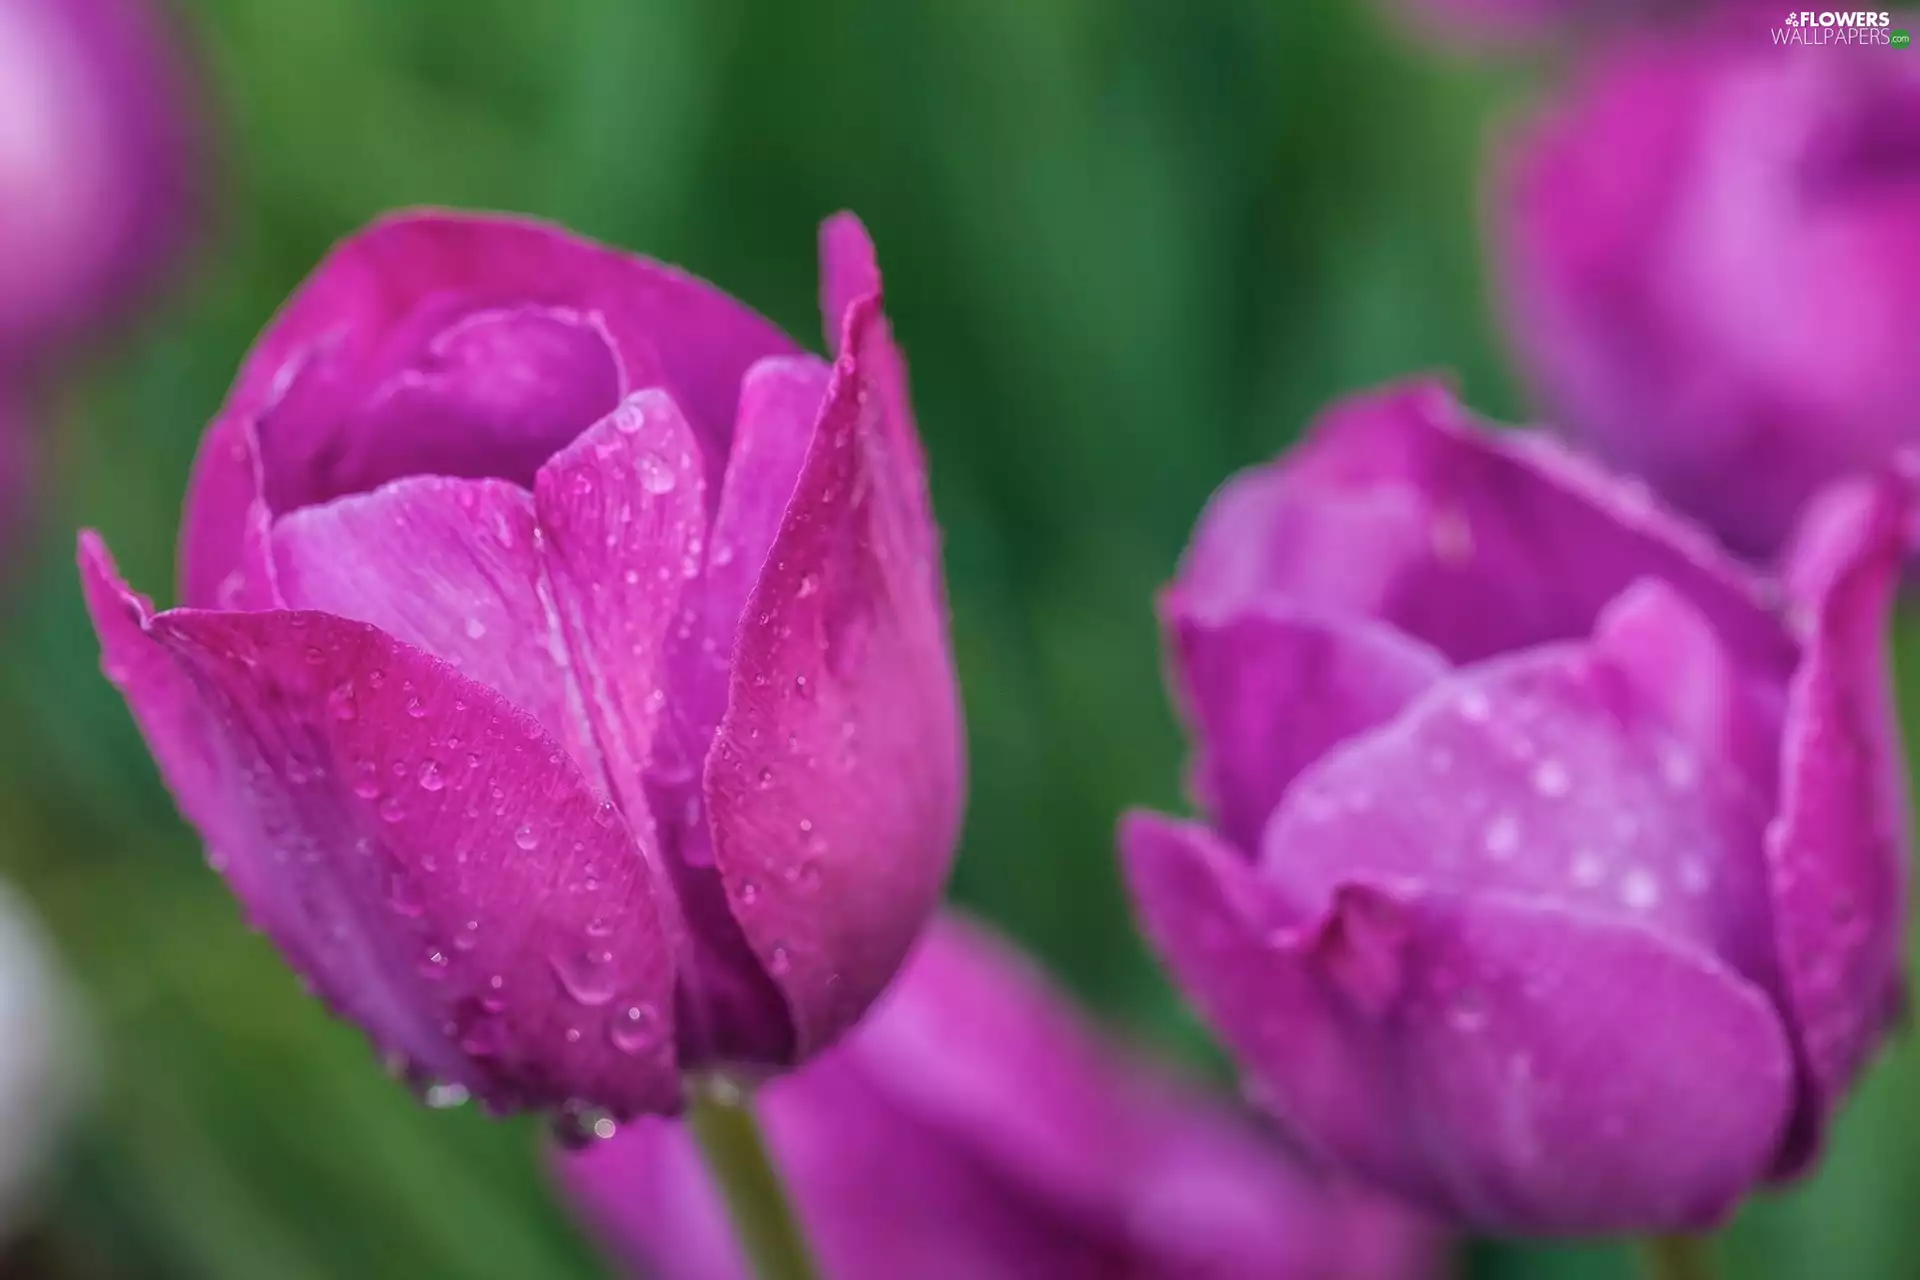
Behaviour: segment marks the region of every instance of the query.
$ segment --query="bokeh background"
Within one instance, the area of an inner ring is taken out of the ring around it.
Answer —
[[[200,61],[218,153],[201,250],[158,306],[69,367],[42,415],[34,527],[7,570],[0,665],[0,875],[21,884],[45,916],[92,1005],[103,1096],[46,1187],[44,1225],[0,1275],[306,1280],[340,1277],[589,1277],[606,1273],[550,1193],[538,1125],[422,1108],[381,1070],[354,1029],[330,1021],[238,913],[163,790],[119,698],[100,676],[71,565],[74,526],[101,527],[133,582],[167,599],[179,502],[195,443],[256,330],[334,240],[385,208],[426,203],[529,211],[702,273],[816,344],[814,224],[836,208],[857,209],[877,238],[934,468],[972,744],[972,801],[955,893],[1037,950],[1089,1003],[1139,1037],[1226,1078],[1135,939],[1113,867],[1112,823],[1133,802],[1179,808],[1182,746],[1163,694],[1151,604],[1207,494],[1233,469],[1275,452],[1326,399],[1395,374],[1447,368],[1481,411],[1525,418],[1488,305],[1477,185],[1487,143],[1531,95],[1544,69],[1470,59],[1426,43],[1358,0],[807,0],[191,0],[178,14]],[[1890,1053],[1844,1119],[1819,1179],[1748,1210],[1725,1248],[1732,1275],[1893,1278],[1920,1270],[1920,1058],[1905,1045]],[[1630,1273],[1624,1249],[1474,1245],[1474,1276],[1605,1277]]]

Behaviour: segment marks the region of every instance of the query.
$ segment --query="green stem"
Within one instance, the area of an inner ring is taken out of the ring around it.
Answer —
[[[695,1090],[688,1120],[712,1177],[720,1189],[743,1250],[758,1280],[816,1280],[817,1271],[760,1129],[742,1093],[728,1082],[716,1081]]]
[[[1715,1274],[1710,1243],[1703,1237],[1680,1235],[1648,1236],[1642,1243],[1646,1274],[1653,1280],[1713,1280]]]

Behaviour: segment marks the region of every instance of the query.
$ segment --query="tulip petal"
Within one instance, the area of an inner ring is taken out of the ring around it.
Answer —
[[[853,1023],[893,974],[942,890],[958,833],[962,779],[960,725],[933,530],[926,518],[918,457],[894,447],[913,427],[895,417],[893,397],[875,390],[872,367],[888,373],[895,357],[875,300],[855,304],[820,424],[741,627],[727,710],[706,763],[705,783],[717,864],[746,939],[789,1001],[803,1055],[824,1046]]]
[[[1778,792],[1777,748],[1783,711],[1781,690],[1775,682],[1756,680],[1741,669],[1699,609],[1665,583],[1649,579],[1634,584],[1607,606],[1596,625],[1594,645],[1607,664],[1624,676],[1689,749],[1699,753],[1709,770],[1730,765],[1761,806],[1771,812]]]
[[[760,1116],[784,1182],[792,1191],[801,1225],[826,1274],[841,1280],[961,1280],[1016,1275],[1062,1280],[1095,1280],[1117,1274],[1114,1259],[1021,1201],[971,1158],[869,1087],[854,1067],[836,1058],[816,1063],[801,1075],[770,1082],[761,1093]],[[712,1178],[684,1126],[647,1120],[567,1160],[561,1169],[570,1190],[638,1272],[668,1280],[743,1280],[751,1275]]]
[[[450,664],[541,721],[588,777],[599,780],[602,772],[592,728],[571,685],[570,656],[543,594],[550,595],[542,553],[536,545],[534,502],[526,491],[501,481],[418,476],[291,513],[275,525],[271,537],[281,599],[290,608],[316,610],[368,623]]]
[[[694,630],[673,646],[674,695],[670,711],[676,726],[674,750],[695,769],[703,759],[725,710],[735,647],[744,611],[786,513],[827,397],[831,369],[815,357],[773,357],[754,366],[743,381],[739,414],[697,600],[698,618]]]
[[[82,543],[82,569],[107,658],[171,783],[241,894],[330,1003],[418,1074],[458,1083],[498,1107],[534,1107],[588,1097],[618,1112],[672,1109],[680,1096],[674,1060],[672,957],[644,847],[536,721],[442,662],[365,624],[307,611],[221,614],[182,609],[152,616],[118,581],[96,540]]]
[[[707,509],[698,441],[672,399],[658,390],[639,393],[542,468],[535,491],[555,612],[567,637],[575,673],[612,790],[629,815],[651,814],[650,820],[681,919],[681,1050],[684,1063],[790,1061],[791,1024],[782,1000],[740,933],[713,865],[700,787],[704,750],[690,751],[672,730],[682,692],[674,682],[673,651],[699,635],[699,581]]]
[[[1760,671],[1783,673],[1792,667],[1793,645],[1765,608],[1763,586],[1700,533],[1541,438],[1476,427],[1447,390],[1433,382],[1417,382],[1353,398],[1329,411],[1290,458],[1231,480],[1203,517],[1181,569],[1179,589],[1207,610],[1224,614],[1245,603],[1275,598],[1323,611],[1379,618],[1432,645],[1459,663],[1535,644],[1586,636],[1602,608],[1632,582],[1647,577],[1665,580],[1697,606],[1742,660]]]
[[[1907,916],[1910,804],[1891,687],[1887,633],[1892,602],[1900,581],[1906,502],[1893,483],[1849,485],[1828,495],[1810,515],[1789,578],[1809,627],[1804,658],[1789,687],[1782,751],[1782,808],[1767,842],[1778,942],[1792,1016],[1811,1077],[1806,1145],[1788,1156],[1787,1168],[1812,1154],[1824,1116],[1844,1093],[1904,1003],[1902,944]]]
[[[1096,1222],[1121,1216],[1131,1181],[1143,1175],[1142,1126],[1136,1118],[1140,1081],[1120,1054],[1111,1050],[1032,962],[981,926],[948,912],[930,922],[902,972],[846,1049],[872,1087],[980,1162],[1040,1204]]]
[[[880,307],[885,297],[874,246],[862,222],[848,211],[826,219],[820,230],[821,304],[830,353],[839,358],[857,345],[853,329],[855,303],[871,298],[875,314],[863,322],[864,333],[858,339],[867,394],[883,398],[883,420],[893,451],[909,462],[910,477],[901,481],[901,494],[915,505],[914,527],[928,535],[920,553],[937,557],[937,542],[927,481],[926,455],[915,424],[904,359],[892,336],[891,326]]]
[[[1197,741],[1196,790],[1220,829],[1235,845],[1256,851],[1267,818],[1295,776],[1337,743],[1387,722],[1449,669],[1446,660],[1422,643],[1363,618],[1317,616],[1277,602],[1216,619],[1187,606],[1175,592],[1164,606],[1176,681]]]
[[[756,360],[799,350],[770,323],[713,287],[668,266],[586,241],[544,222],[512,217],[413,211],[388,217],[340,244],[284,307],[250,352],[230,397],[202,445],[187,506],[182,552],[183,599],[211,605],[215,587],[231,573],[242,521],[252,502],[269,492],[311,502],[403,475],[367,434],[380,432],[384,419],[362,411],[365,391],[407,373],[437,340],[445,343],[435,369],[444,379],[452,355],[476,378],[495,379],[511,367],[480,358],[488,337],[504,337],[503,325],[531,327],[542,381],[581,363],[580,330],[603,336],[619,375],[601,402],[569,410],[575,429],[584,428],[628,391],[660,386],[682,407],[700,440],[710,486],[726,455],[741,376]],[[294,473],[270,479],[258,473],[261,420],[275,416],[276,456]],[[477,464],[448,439],[451,455],[429,471],[472,476]],[[488,318],[464,334],[459,325],[470,315]],[[552,423],[523,422],[545,439]],[[347,471],[337,471],[342,458],[361,460]],[[297,389],[300,410],[286,412]]]
[[[346,365],[329,345],[295,377],[283,398],[257,420],[265,498],[272,510],[283,513],[415,475],[493,477],[526,487],[543,461],[618,404],[627,385],[620,354],[599,315],[563,306],[512,305],[471,308],[467,298],[453,294],[411,315],[386,336],[386,348],[365,365]]]
[[[864,298],[879,298],[883,293],[875,248],[864,226],[856,215],[842,211],[822,223],[819,235],[820,278],[820,302],[826,339],[831,353],[837,357],[843,349],[850,311],[854,303]]]
[[[1789,1108],[1793,1066],[1783,1030],[1764,995],[1705,955],[1677,950],[1650,931],[1501,894],[1465,895],[1347,881],[1325,902],[1325,915],[1300,922],[1237,854],[1196,826],[1135,814],[1122,827],[1124,861],[1136,907],[1155,947],[1248,1072],[1252,1086],[1297,1135],[1337,1161],[1423,1204],[1484,1229],[1565,1232],[1702,1228],[1719,1222],[1774,1156]]]
[[[1354,875],[1463,893],[1500,892],[1692,943],[1768,991],[1777,983],[1765,873],[1754,856],[1770,811],[1730,771],[1710,766],[1600,650],[1560,644],[1465,668],[1438,684],[1389,726],[1339,745],[1298,777],[1262,835],[1262,867],[1272,889],[1307,916]]]

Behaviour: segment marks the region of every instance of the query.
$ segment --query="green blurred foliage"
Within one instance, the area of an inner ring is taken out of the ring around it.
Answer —
[[[73,526],[101,527],[136,585],[168,599],[178,504],[195,443],[253,335],[333,240],[394,205],[445,204],[529,211],[699,271],[814,340],[814,223],[842,206],[859,210],[877,237],[935,471],[972,747],[972,803],[955,894],[1036,947],[1097,1009],[1211,1070],[1219,1065],[1135,940],[1113,867],[1112,823],[1132,803],[1179,808],[1182,747],[1162,692],[1152,602],[1208,492],[1233,469],[1272,453],[1329,397],[1402,372],[1449,368],[1482,411],[1520,413],[1485,307],[1477,174],[1492,127],[1529,92],[1525,75],[1445,60],[1352,0],[812,0],[198,0],[183,14],[204,58],[225,156],[205,249],[163,313],[73,370],[49,423],[39,537],[13,571],[0,667],[0,867],[39,901],[93,998],[105,1068],[105,1099],[50,1194],[47,1250],[61,1274],[213,1278],[592,1276],[600,1268],[549,1192],[537,1126],[424,1110],[383,1074],[355,1030],[331,1022],[241,918],[168,802],[119,699],[101,678],[70,565]],[[1842,1126],[1820,1179],[1749,1212],[1726,1247],[1739,1275],[1861,1277],[1905,1275],[1920,1238],[1903,1206],[1920,1158],[1920,1060],[1906,1047],[1881,1066]],[[1604,1277],[1628,1274],[1622,1249],[1481,1247],[1470,1264],[1481,1276]]]

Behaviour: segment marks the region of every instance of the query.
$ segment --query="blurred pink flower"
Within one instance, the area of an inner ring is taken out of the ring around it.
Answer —
[[[173,257],[190,227],[200,172],[192,96],[185,67],[162,16],[147,0],[0,0],[0,365],[23,363],[53,343],[112,316]]]
[[[931,926],[897,984],[847,1044],[795,1076],[768,1084],[760,1097],[773,1151],[825,1273],[839,1280],[1108,1280],[1414,1280],[1444,1271],[1440,1236],[1402,1209],[1316,1179],[1229,1109],[1104,1040],[1025,958],[980,927],[950,915]],[[664,1280],[738,1280],[747,1274],[720,1202],[683,1125],[645,1120],[560,1165],[573,1197],[637,1274]]]
[[[1617,466],[1646,478],[1669,501],[1710,523],[1737,552],[1760,558],[1780,548],[1807,497],[1832,478],[1883,466],[1896,446],[1920,441],[1920,167],[1920,58],[1881,47],[1776,47],[1766,29],[1676,40],[1627,42],[1586,66],[1565,96],[1518,135],[1499,166],[1491,206],[1510,333],[1550,421]]]
[[[683,1069],[780,1069],[815,1053],[848,1029],[887,983],[940,896],[956,840],[963,794],[961,730],[926,469],[866,232],[848,215],[823,228],[822,304],[834,360],[813,357],[745,306],[690,276],[523,219],[419,213],[387,219],[338,246],[261,336],[199,454],[182,537],[183,607],[156,614],[119,580],[98,537],[83,534],[80,562],[109,677],[119,683],[178,801],[248,910],[326,999],[417,1075],[463,1087],[497,1108],[602,1106],[620,1115],[679,1106]]]

